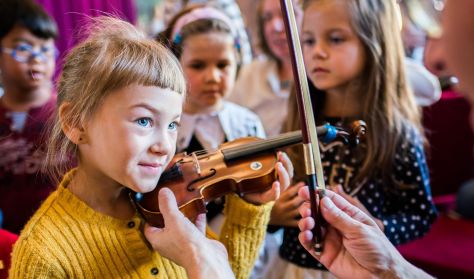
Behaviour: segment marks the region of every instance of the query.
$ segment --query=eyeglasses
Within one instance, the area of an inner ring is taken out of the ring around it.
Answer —
[[[438,38],[442,35],[441,20],[441,13],[444,8],[446,0],[401,0],[402,3],[403,1],[406,5],[410,19],[419,27],[426,32],[427,35],[434,38]]]
[[[58,51],[55,47],[47,46],[41,46],[40,50],[35,50],[32,45],[26,44],[19,44],[14,48],[10,48],[0,47],[0,51],[8,54],[17,61],[21,63],[25,63],[30,61],[32,59],[38,59],[42,62],[47,62],[47,60],[52,58],[56,59],[58,56]]]

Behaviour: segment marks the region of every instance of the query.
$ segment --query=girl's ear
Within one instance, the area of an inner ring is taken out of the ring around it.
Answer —
[[[65,102],[60,105],[58,112],[59,112],[59,120],[61,124],[61,127],[63,132],[70,141],[77,145],[81,144],[86,143],[86,140],[85,131],[83,127],[78,127],[74,125],[74,124],[70,122],[70,118],[68,116],[70,113],[71,105],[69,102]]]

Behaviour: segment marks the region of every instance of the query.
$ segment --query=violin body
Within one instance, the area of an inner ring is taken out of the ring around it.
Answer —
[[[163,218],[159,210],[158,194],[161,188],[170,188],[175,195],[179,209],[189,219],[194,222],[199,214],[206,213],[206,204],[210,201],[231,193],[235,193],[241,196],[249,193],[262,192],[271,188],[273,182],[277,180],[277,173],[275,166],[278,161],[277,154],[278,149],[302,142],[302,131],[295,131],[267,139],[251,137],[242,138],[220,145],[218,150],[209,153],[195,152],[188,154],[182,153],[176,155],[161,176],[157,186],[152,192],[146,193],[139,199],[132,199],[136,207],[148,223],[156,227],[163,228],[164,224]],[[351,132],[327,124],[316,128],[317,134],[323,141],[328,142],[339,140],[348,144],[357,144],[360,137],[365,134],[365,124],[361,121],[355,121],[351,128]]]
[[[206,203],[230,193],[235,193],[241,196],[246,194],[268,190],[277,178],[275,166],[278,160],[274,150],[240,158],[226,162],[223,150],[248,144],[262,139],[248,137],[222,144],[218,150],[214,152],[198,156],[193,153],[188,155],[180,153],[176,156],[168,169],[172,169],[173,174],[161,178],[155,190],[144,195],[142,199],[136,203],[137,207],[149,224],[160,228],[164,227],[163,217],[159,211],[158,193],[161,188],[166,187],[170,188],[175,195],[180,211],[193,222],[199,214],[206,213]]]

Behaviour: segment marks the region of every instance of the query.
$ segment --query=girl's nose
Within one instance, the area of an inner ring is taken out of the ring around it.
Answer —
[[[215,67],[210,67],[206,72],[206,77],[205,75],[206,82],[219,82],[221,77],[221,75],[220,70]]]
[[[320,59],[324,59],[328,58],[328,53],[325,47],[320,43],[316,43],[314,47],[313,56],[313,58]]]
[[[39,52],[32,52],[30,57],[30,61],[34,62],[35,63],[42,63],[46,61],[47,59],[43,53]]]
[[[158,136],[156,141],[153,144],[150,149],[153,153],[160,155],[165,156],[173,152],[173,146],[175,146],[175,143],[168,133],[162,133],[162,134]]]
[[[271,23],[273,28],[276,32],[283,32],[284,30],[284,23],[282,18],[280,17],[275,17],[272,21]]]

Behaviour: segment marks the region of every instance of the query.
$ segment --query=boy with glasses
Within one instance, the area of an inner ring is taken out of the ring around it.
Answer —
[[[40,173],[43,159],[43,133],[47,120],[55,108],[55,97],[51,80],[54,72],[57,51],[54,44],[54,40],[57,36],[57,28],[54,22],[39,5],[30,0],[14,1],[6,0],[0,12],[0,76],[4,91],[0,99],[0,206],[4,215],[3,228],[12,232],[18,233],[38,207],[43,199],[48,196],[54,184]]]

